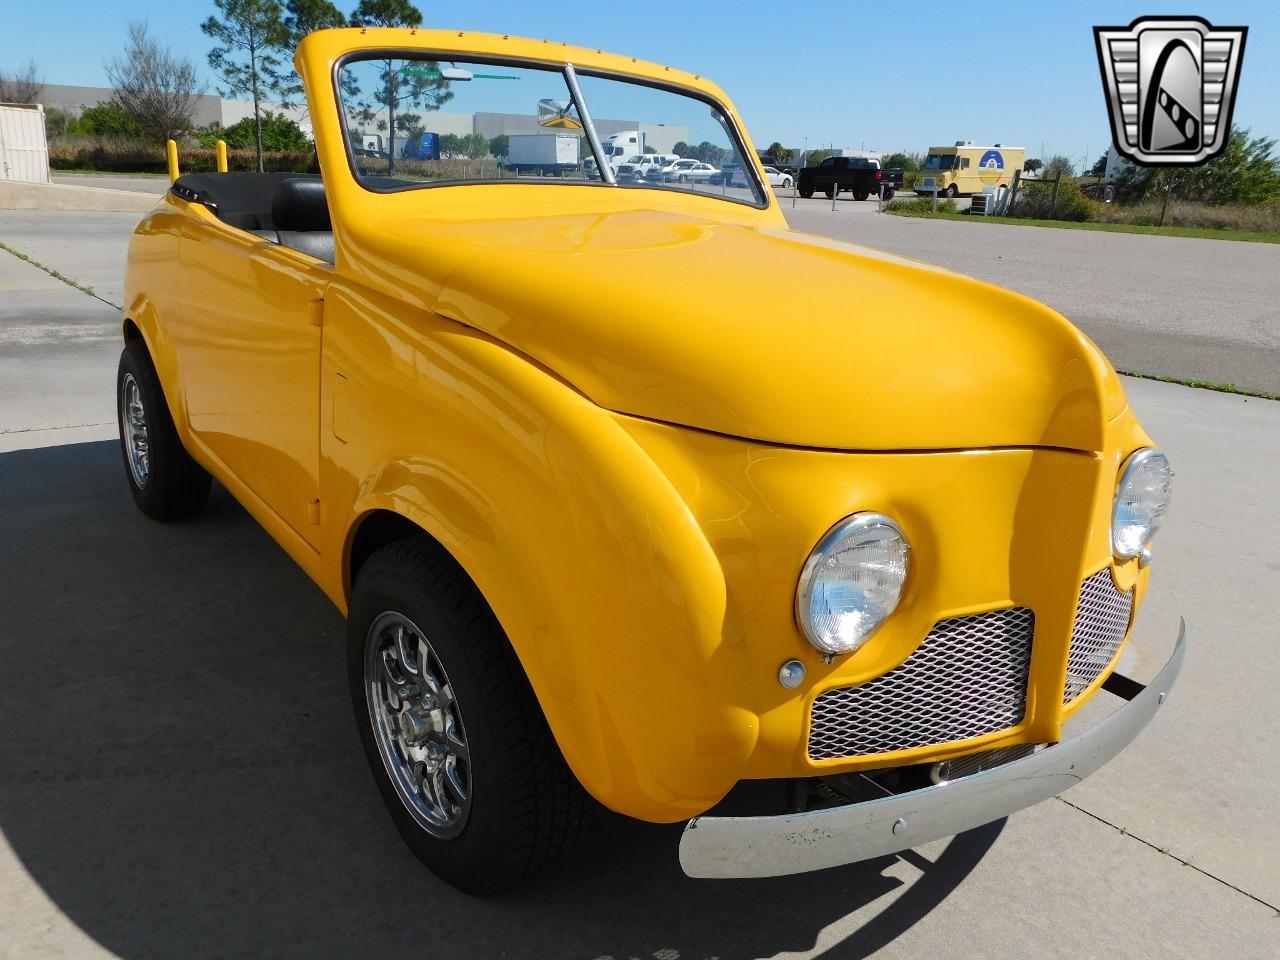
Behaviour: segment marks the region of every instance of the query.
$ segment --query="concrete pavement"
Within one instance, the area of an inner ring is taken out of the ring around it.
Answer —
[[[167,175],[139,174],[97,174],[54,172],[51,178],[54,183],[153,194],[157,196],[167,192],[170,182]]]
[[[114,364],[120,352],[120,311],[0,249],[0,450],[99,437],[115,429]],[[0,240],[13,246],[15,232],[7,227],[0,230]]]
[[[634,823],[600,811],[572,860],[542,884],[503,900],[474,902],[436,881],[408,855],[384,813],[357,744],[343,673],[342,620],[320,593],[219,486],[203,516],[181,525],[157,525],[138,515],[128,495],[116,442],[112,390],[120,314],[0,250],[0,431],[0,559],[0,832],[0,957],[347,957],[387,951],[490,957],[1089,957],[1271,957],[1280,927],[1280,841],[1271,822],[1280,780],[1280,725],[1273,703],[1280,680],[1272,627],[1280,580],[1280,526],[1270,489],[1280,450],[1280,403],[1126,379],[1130,400],[1177,470],[1173,513],[1159,540],[1153,584],[1121,668],[1145,680],[1170,649],[1179,614],[1188,618],[1191,647],[1178,689],[1149,730],[1110,766],[1065,795],[996,825],[897,856],[805,877],[729,883],[688,880],[675,862],[679,829]],[[122,256],[128,223],[77,218],[16,220],[0,216],[0,239],[103,289]]]

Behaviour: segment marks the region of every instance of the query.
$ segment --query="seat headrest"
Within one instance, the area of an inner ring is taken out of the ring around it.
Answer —
[[[290,178],[279,183],[274,192],[272,204],[272,223],[277,230],[290,231],[331,231],[331,222],[322,180],[314,178]]]

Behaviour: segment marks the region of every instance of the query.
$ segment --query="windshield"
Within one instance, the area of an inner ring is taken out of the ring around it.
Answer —
[[[759,186],[743,177],[730,184],[707,178],[637,178],[618,174],[624,164],[652,164],[659,155],[706,165],[701,174],[742,163],[738,133],[711,103],[694,95],[610,75],[578,74],[579,91],[600,145],[604,177],[577,101],[562,68],[513,64],[436,60],[397,52],[362,54],[343,63],[336,78],[352,168],[362,186],[379,191],[465,183],[525,181],[583,183],[615,178],[617,187],[698,192],[759,205],[766,202]]]
[[[926,170],[945,170],[952,169],[955,165],[958,156],[954,154],[931,154],[926,157],[924,168]]]

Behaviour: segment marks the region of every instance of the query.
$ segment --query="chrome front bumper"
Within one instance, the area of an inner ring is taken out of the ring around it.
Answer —
[[[779,876],[827,868],[890,854],[986,824],[1060,793],[1099,769],[1133,740],[1163,704],[1180,671],[1185,651],[1185,622],[1181,625],[1173,655],[1146,687],[1115,673],[1103,687],[1129,702],[1081,735],[1007,764],[948,783],[866,802],[796,814],[754,817],[697,817],[687,823],[680,844],[680,860],[685,873],[692,877],[725,878]]]

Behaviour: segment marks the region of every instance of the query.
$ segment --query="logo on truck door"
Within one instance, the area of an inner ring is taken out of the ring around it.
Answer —
[[[1125,158],[1142,165],[1184,166],[1198,165],[1220,154],[1226,147],[1247,27],[1216,27],[1197,17],[1153,17],[1136,19],[1129,27],[1094,27],[1094,32],[1116,149]]]

